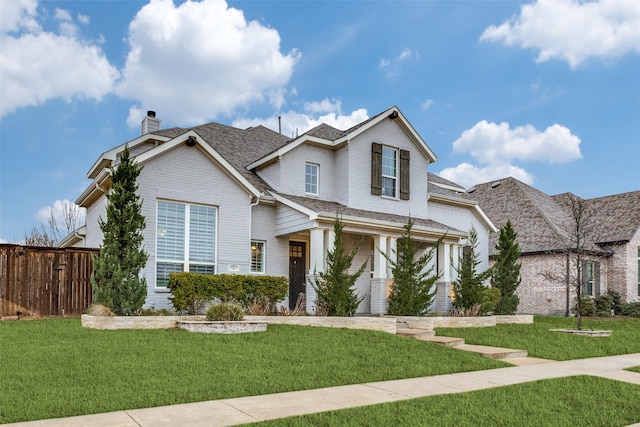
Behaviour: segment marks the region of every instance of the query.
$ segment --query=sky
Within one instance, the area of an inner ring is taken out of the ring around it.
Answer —
[[[65,204],[73,203],[90,182],[85,174],[102,153],[140,135],[140,123],[147,110],[155,110],[163,128],[192,126],[213,121],[242,128],[259,124],[278,130],[278,116],[282,116],[282,132],[291,136],[324,122],[342,130],[396,105],[439,158],[428,170],[468,188],[475,184],[512,176],[548,194],[571,192],[589,198],[640,190],[640,0],[436,1],[241,1],[116,0],[76,1],[1,0],[0,5],[0,242],[20,242],[33,227],[46,222],[51,214],[59,218]]]

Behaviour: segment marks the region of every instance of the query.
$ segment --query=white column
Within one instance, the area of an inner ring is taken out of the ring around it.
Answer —
[[[310,241],[309,250],[310,254],[309,271],[307,275],[306,287],[305,291],[306,297],[306,309],[307,313],[311,314],[315,313],[315,302],[317,297],[313,285],[315,282],[315,274],[324,271],[325,254],[324,247],[324,230],[320,229],[312,229],[310,232]]]
[[[320,229],[311,229],[310,232],[310,255],[309,274],[316,272],[324,271],[325,260],[324,243],[324,230]]]
[[[451,247],[451,261],[452,265],[451,270],[451,281],[453,281],[457,280],[457,270],[459,267],[459,262],[461,253],[460,252],[460,246],[456,244],[452,244]]]
[[[330,251],[332,251],[334,246],[335,240],[335,231],[332,229],[324,230],[324,243],[323,256],[322,254],[323,260],[323,272],[326,268],[326,254]]]
[[[442,254],[442,258],[443,256],[442,262],[443,272],[441,280],[445,282],[450,282],[452,277],[452,262],[451,258],[452,254],[451,251],[452,245],[447,243],[443,243],[442,246],[443,247]]]
[[[387,278],[387,259],[382,253],[388,254],[387,241],[387,237],[385,236],[379,235],[374,237],[374,267],[373,278]]]
[[[396,254],[397,246],[397,238],[391,237],[388,240],[387,248],[387,253],[389,257],[393,262],[397,262],[397,252]],[[386,277],[392,277],[391,268],[391,267],[390,263],[387,263],[387,270]]]

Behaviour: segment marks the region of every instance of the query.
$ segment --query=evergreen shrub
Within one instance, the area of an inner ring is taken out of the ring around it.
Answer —
[[[239,321],[243,320],[244,316],[244,311],[241,305],[231,302],[221,302],[223,303],[212,304],[208,309],[206,315],[206,319],[209,321]]]

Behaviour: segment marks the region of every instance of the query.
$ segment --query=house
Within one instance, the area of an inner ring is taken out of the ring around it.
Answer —
[[[568,295],[566,283],[569,255],[572,249],[570,228],[576,224],[572,215],[571,200],[580,200],[585,210],[589,228],[585,247],[588,251],[582,266],[582,294],[596,296],[609,290],[620,293],[623,301],[632,301],[640,298],[640,191],[591,199],[581,199],[571,193],[549,196],[513,178],[507,178],[481,184],[471,187],[468,192],[479,204],[496,226],[502,227],[509,219],[517,233],[521,252],[521,282],[518,292],[520,299],[519,312],[539,314],[564,314],[574,309],[575,292],[572,288]],[[490,240],[490,256],[494,256],[498,235],[491,235]]]
[[[456,263],[471,227],[475,227],[480,237],[479,251],[484,260],[480,268],[488,268],[489,232],[497,231],[490,220],[459,186],[428,173],[428,167],[437,157],[396,106],[344,131],[322,124],[292,139],[261,126],[239,129],[216,123],[210,123],[190,128],[161,129],[161,123],[151,111],[142,123],[142,135],[102,154],[87,173],[92,182],[76,201],[87,209],[85,235],[69,240],[98,248],[103,237],[98,224],[99,217],[105,219],[105,193],[111,188],[109,168],[118,164],[120,154],[127,144],[132,155],[143,168],[137,180],[146,222],[144,247],[150,257],[142,272],[146,277],[148,286],[147,307],[169,307],[167,281],[170,272],[189,271],[210,274],[233,273],[282,275],[290,278],[289,298],[284,303],[293,308],[300,293],[305,292],[307,311],[313,314],[315,297],[310,277],[325,268],[326,252],[332,248],[334,239],[333,224],[337,216],[342,220],[345,244],[359,247],[353,266],[354,271],[366,261],[368,267],[356,284],[357,292],[364,298],[357,312],[361,314],[384,314],[390,282],[389,264],[379,250],[392,255],[396,241],[410,217],[415,219],[414,236],[427,249],[444,236],[434,261],[441,274],[434,311],[445,312],[450,309],[449,292],[456,273],[451,261]]]

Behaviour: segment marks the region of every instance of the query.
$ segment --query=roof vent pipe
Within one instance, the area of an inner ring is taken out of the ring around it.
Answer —
[[[281,134],[282,133],[281,130],[281,116],[278,116],[278,117],[279,133]]]

